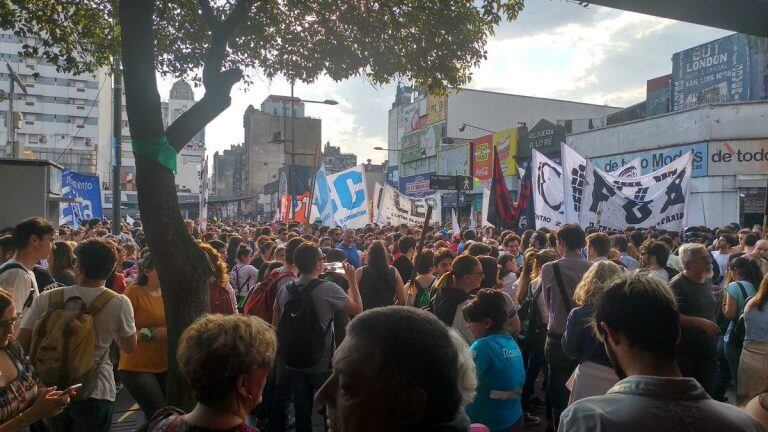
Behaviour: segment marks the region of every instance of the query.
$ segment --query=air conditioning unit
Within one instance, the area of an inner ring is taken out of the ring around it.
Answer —
[[[45,135],[41,135],[39,138],[39,142],[42,144],[48,143],[47,142],[47,137]]]
[[[85,138],[85,145],[89,147],[92,145],[92,141],[91,138]]]

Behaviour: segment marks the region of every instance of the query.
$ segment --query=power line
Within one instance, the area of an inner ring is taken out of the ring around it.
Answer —
[[[98,102],[100,93],[103,87],[106,83],[108,79],[105,74],[105,79],[101,84],[98,90],[95,98],[87,114],[86,114],[84,122],[89,118],[95,106]],[[70,141],[62,152],[56,159],[54,162],[58,162],[58,161],[69,148],[74,141],[74,139],[78,137],[80,132],[85,128],[79,128],[72,137]],[[85,126],[85,123],[82,124]]]

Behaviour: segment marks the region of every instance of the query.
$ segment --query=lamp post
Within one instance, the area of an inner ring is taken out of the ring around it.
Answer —
[[[271,143],[291,143],[290,152],[287,153],[290,155],[290,163],[287,168],[287,180],[289,195],[292,182],[292,174],[295,164],[295,155],[313,156],[317,161],[317,150],[312,154],[295,152],[295,117],[294,102],[311,103],[330,105],[338,105],[338,101],[331,99],[326,99],[322,101],[317,100],[299,99],[294,97],[294,83],[292,80],[291,85],[290,107],[291,123],[291,138],[287,139],[285,131],[286,110],[285,101],[283,100],[283,135],[280,140],[272,140]],[[294,208],[293,201],[291,198],[290,203],[290,209],[289,214],[292,219],[294,216]],[[316,171],[316,167],[313,167],[313,171]],[[310,195],[314,192],[310,190]]]
[[[464,132],[466,128],[466,127],[470,127],[476,129],[491,133],[495,133],[495,131],[487,129],[477,126],[465,123],[462,123],[462,126],[458,127],[460,132]]]

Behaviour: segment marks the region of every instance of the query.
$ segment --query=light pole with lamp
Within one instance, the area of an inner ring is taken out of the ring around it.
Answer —
[[[318,149],[312,154],[295,152],[295,115],[294,102],[323,104],[328,105],[338,105],[338,101],[330,99],[321,101],[317,100],[299,99],[294,97],[294,82],[291,82],[290,110],[291,112],[291,136],[288,140],[285,133],[285,126],[286,112],[285,100],[283,100],[283,135],[280,140],[271,140],[270,143],[291,143],[290,152],[287,153],[290,155],[290,164],[287,168],[287,180],[289,196],[292,182],[292,174],[295,164],[295,155],[314,156],[313,164],[317,165],[318,153]],[[291,219],[295,217],[294,210],[293,200],[291,197],[289,214]],[[313,174],[309,200],[313,199],[312,195],[314,187],[314,176]],[[317,168],[313,166],[313,173]],[[311,209],[311,200],[310,207]]]

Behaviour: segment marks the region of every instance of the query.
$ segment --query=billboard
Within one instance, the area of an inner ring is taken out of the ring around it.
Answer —
[[[421,198],[427,196],[433,195],[437,192],[430,188],[430,179],[434,172],[420,174],[412,176],[402,177],[399,180],[399,189],[401,193],[409,197]]]
[[[486,181],[491,179],[493,174],[493,156],[493,134],[489,134],[475,139],[472,148],[472,176],[481,181]]]
[[[418,101],[402,108],[399,114],[398,125],[398,136],[402,137],[410,132],[418,130],[420,126],[419,119],[420,115]]]
[[[518,158],[531,158],[531,150],[536,150],[546,155],[558,154],[560,151],[560,145],[565,142],[565,127],[555,124],[545,119],[542,119],[528,131],[525,142],[518,146]]]
[[[427,113],[429,120],[429,124],[436,123],[442,121],[446,119],[446,96],[444,95],[439,96],[430,94],[427,98]]]
[[[671,84],[672,74],[662,76],[647,81],[647,86],[645,106],[645,113],[646,117],[658,115],[670,112]]]
[[[709,143],[708,150],[708,171],[709,175],[763,174],[768,172],[768,140],[735,140],[733,141],[713,141]]]
[[[443,131],[445,123],[441,122],[432,125],[420,130],[407,134],[402,137],[400,158],[401,162],[409,162],[427,157],[435,156],[437,147],[441,141],[443,135]]]
[[[69,225],[73,227],[78,227],[81,221],[96,218],[103,218],[101,195],[99,177],[97,176],[76,173],[69,170],[62,170],[62,197],[65,198],[73,199],[73,202],[60,203],[60,216],[59,225]]]
[[[513,176],[517,175],[517,168],[516,163],[518,144],[518,128],[512,128],[493,133],[493,145],[497,152],[502,170],[503,176]]]
[[[750,99],[750,69],[747,36],[743,34],[735,34],[673,54],[673,60],[672,83],[673,111],[692,108],[704,104],[733,101],[744,101]]]
[[[438,151],[438,163],[437,170],[438,174],[447,175],[461,175],[470,176],[470,148],[469,144],[466,144]]]
[[[708,172],[707,147],[707,143],[697,143],[687,145],[656,149],[657,150],[627,153],[618,155],[590,158],[596,168],[607,172],[616,171],[621,167],[629,163],[632,159],[639,158],[641,163],[642,175],[649,174],[662,168],[674,160],[682,156],[688,152],[693,150],[692,173],[692,177],[702,177],[707,176]]]

